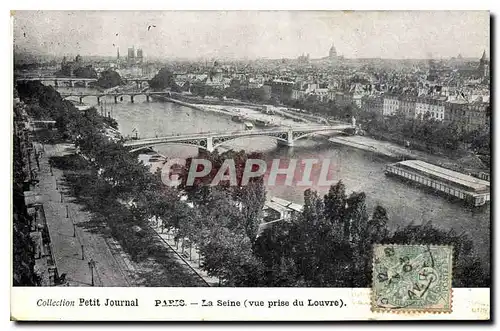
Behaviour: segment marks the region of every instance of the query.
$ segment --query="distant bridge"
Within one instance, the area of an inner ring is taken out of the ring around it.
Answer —
[[[114,102],[117,103],[118,101],[118,97],[121,97],[125,95],[129,96],[132,103],[134,102],[134,97],[138,95],[142,95],[146,96],[147,103],[152,95],[163,95],[169,97],[171,96],[171,93],[167,91],[165,92],[140,91],[135,91],[133,92],[122,92],[98,93],[100,92],[94,93],[71,93],[73,92],[65,93],[60,93],[62,98],[74,97],[78,97],[80,103],[83,103],[83,98],[86,97],[92,96],[97,98],[97,103],[100,104],[100,98],[107,96],[114,96]]]
[[[85,87],[88,87],[89,83],[93,82],[97,82],[98,78],[89,78],[67,77],[52,77],[48,76],[44,77],[17,77],[15,82],[37,81],[44,82],[53,83],[53,86],[57,87],[61,84],[69,85],[70,87],[74,87],[75,83],[83,83]],[[147,78],[122,78],[122,81],[129,82],[135,82],[138,87],[142,87],[143,82],[148,82],[151,80]]]
[[[294,146],[295,141],[306,137],[316,133],[338,131],[354,127],[349,124],[337,124],[326,126],[306,126],[290,128],[284,127],[261,130],[249,130],[229,132],[211,133],[190,134],[133,140],[125,142],[123,146],[130,147],[132,152],[150,148],[157,145],[172,144],[178,144],[194,146],[211,152],[224,143],[228,141],[243,137],[266,136],[276,139],[279,144],[290,146]]]

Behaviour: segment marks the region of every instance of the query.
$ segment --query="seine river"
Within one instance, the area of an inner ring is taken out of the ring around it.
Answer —
[[[227,143],[224,147],[249,151],[262,151],[268,160],[279,158],[284,162],[288,159],[330,159],[330,173],[328,179],[343,180],[348,192],[365,192],[367,196],[367,207],[370,215],[377,204],[387,208],[389,219],[389,226],[393,229],[404,226],[410,223],[419,224],[431,221],[436,226],[446,229],[453,229],[459,233],[466,231],[474,241],[476,250],[489,269],[490,253],[490,206],[475,209],[469,208],[458,202],[452,202],[443,197],[437,196],[398,180],[384,175],[384,166],[392,160],[371,153],[345,146],[334,145],[325,140],[299,140],[293,148],[278,146],[272,138],[258,137],[254,138],[241,138]],[[114,104],[112,97],[106,99],[104,108],[117,120],[120,130],[124,136],[135,136],[134,129],[138,131],[140,138],[187,133],[235,131],[244,129],[243,124],[234,122],[228,116],[196,110],[172,103],[154,102],[147,103],[144,96],[136,96],[133,104],[128,96],[124,96],[121,102]],[[303,204],[303,193],[306,187],[276,185],[268,188],[268,196],[276,196],[299,204]],[[188,157],[197,155],[197,148],[183,145],[164,145],[155,148],[159,153],[168,157]],[[311,187],[324,195],[329,187],[318,187],[314,183]],[[89,104],[96,104],[96,97],[86,97],[83,102]]]

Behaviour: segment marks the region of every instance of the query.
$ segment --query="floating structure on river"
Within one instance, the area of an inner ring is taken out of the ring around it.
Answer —
[[[433,189],[439,192],[461,199],[474,206],[479,206],[483,205],[490,200],[490,182],[434,165],[418,160],[408,160],[387,165],[385,171],[386,175],[394,175]]]

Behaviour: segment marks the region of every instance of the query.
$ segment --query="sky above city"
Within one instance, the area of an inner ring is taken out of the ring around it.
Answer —
[[[142,48],[146,57],[167,58],[223,58],[244,59],[267,58],[295,58],[300,55],[309,53],[312,58],[326,57],[333,43],[338,54],[350,58],[444,58],[458,56],[479,58],[484,50],[489,54],[490,34],[489,12],[483,11],[419,11],[372,12],[310,11],[86,11],[16,11],[14,15],[14,51],[21,53],[62,56],[90,55],[114,56],[119,46],[121,56],[126,56],[127,47]]]

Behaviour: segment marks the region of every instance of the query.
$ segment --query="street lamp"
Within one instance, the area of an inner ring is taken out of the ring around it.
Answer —
[[[96,263],[92,258],[88,263],[90,269],[91,275],[91,286],[94,286],[94,277],[93,273],[95,266]]]

